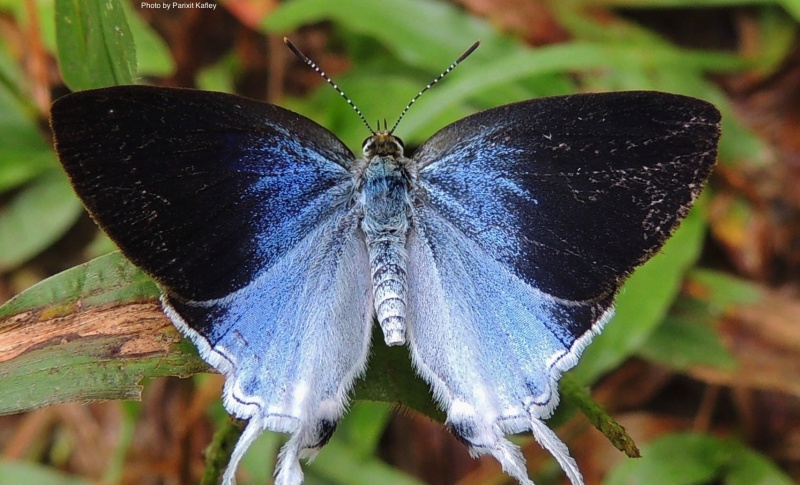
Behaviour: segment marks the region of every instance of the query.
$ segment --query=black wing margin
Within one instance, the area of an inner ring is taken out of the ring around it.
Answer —
[[[256,274],[269,267],[332,212],[349,178],[347,169],[354,156],[333,134],[310,120],[279,107],[228,94],[141,86],[121,86],[75,93],[56,100],[51,111],[58,154],[71,182],[94,218],[133,262],[144,269],[169,291],[185,299],[202,300],[221,297],[248,284]]]
[[[557,298],[574,301],[598,300],[614,293],[633,269],[657,252],[691,207],[715,164],[720,115],[713,105],[695,98],[656,92],[625,92],[563,96],[532,100],[483,111],[443,128],[422,146],[414,156],[420,168],[421,203],[431,208],[527,283]]]

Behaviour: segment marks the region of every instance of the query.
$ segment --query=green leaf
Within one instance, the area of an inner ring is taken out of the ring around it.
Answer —
[[[138,399],[140,392],[139,381],[144,377],[170,375],[188,375],[209,369],[199,357],[190,342],[183,340],[161,311],[155,299],[157,288],[116,253],[74,268],[44,281],[0,307],[0,414],[9,414],[61,402],[73,401],[86,402],[101,399]],[[124,298],[129,304],[119,304]]]
[[[56,158],[51,148],[45,144],[40,134],[24,125],[19,125],[13,128],[0,128],[0,132],[9,142],[0,147],[0,193],[5,192],[10,189],[18,187],[40,175],[49,168],[55,167]]]
[[[749,449],[742,448],[738,453],[735,460],[730,463],[725,482],[725,485],[790,485],[795,482],[788,476],[774,463],[762,455]]]
[[[77,219],[82,212],[82,207],[75,197],[65,175],[60,171],[52,170],[23,189],[11,200],[0,214],[0,271],[9,270],[28,260],[46,248],[63,235],[66,231]]]
[[[697,79],[703,70],[729,71],[743,68],[749,63],[734,55],[677,49],[653,36],[654,41],[646,43],[632,43],[628,40],[589,43],[578,41],[532,50],[499,34],[488,25],[443,2],[428,2],[420,0],[403,0],[392,4],[392,8],[369,0],[347,0],[339,2],[317,2],[313,0],[297,0],[283,4],[266,20],[264,27],[271,32],[292,30],[305,24],[326,20],[334,20],[348,31],[357,32],[375,39],[390,49],[402,63],[436,73],[451,62],[469,45],[477,39],[481,40],[481,47],[446,80],[447,87],[432,90],[409,114],[401,126],[402,136],[409,140],[422,140],[443,125],[460,117],[460,107],[466,106],[466,101],[487,97],[487,107],[545,94],[565,94],[546,90],[537,86],[537,77],[542,79],[575,71],[598,70],[614,71],[627,68],[660,70],[664,72],[675,72],[677,78],[686,78],[689,71]],[[352,93],[346,83],[341,83],[355,101],[361,105],[361,97]],[[435,23],[436,29],[428,29],[429,21]],[[515,90],[511,86],[523,86],[524,90]],[[425,17],[426,22],[413,21]]]
[[[709,53],[695,53],[665,47],[658,49],[651,46],[629,45],[609,45],[575,42],[554,45],[534,50],[525,50],[505,55],[499,55],[492,61],[474,64],[466,62],[459,67],[459,72],[447,79],[448,83],[446,89],[431,90],[424,103],[420,102],[405,118],[402,127],[404,133],[416,135],[418,130],[429,134],[438,127],[429,126],[429,120],[434,119],[436,114],[463,103],[476,93],[491,92],[499,86],[534,76],[577,70],[604,69],[640,65],[669,69],[688,67],[725,70],[739,68],[745,63],[734,56]],[[509,99],[502,102],[516,101]]]
[[[41,134],[38,124],[36,108],[26,96],[23,87],[23,77],[15,62],[7,54],[0,42],[0,135],[3,139],[0,143],[0,193],[19,186],[45,171],[49,167],[55,167],[55,158],[52,149]]]
[[[134,11],[134,2],[122,1],[121,5],[135,42],[135,63],[134,68],[138,68],[139,75],[162,77],[172,76],[176,67],[169,47],[159,34]]]
[[[637,8],[637,7],[650,9],[659,8],[702,8],[719,7],[728,8],[738,6],[778,5],[783,7],[787,12],[791,14],[796,21],[800,21],[800,0],[594,0],[591,2],[583,2],[598,8],[617,8],[621,7],[630,8]]]
[[[476,41],[480,39],[481,45],[462,66],[480,66],[497,58],[527,50],[520,43],[500,34],[484,21],[474,18],[445,2],[430,2],[415,0],[401,0],[388,8],[378,3],[362,0],[349,0],[334,3],[301,0],[283,3],[266,21],[265,28],[271,32],[288,30],[322,19],[335,19],[345,30],[344,37],[349,40],[350,51],[360,59],[348,76],[337,77],[337,81],[366,114],[368,120],[373,120],[372,112],[380,118],[397,116],[405,105],[418,91]],[[491,89],[470,91],[447,106],[441,105],[428,93],[422,103],[429,107],[423,118],[427,123],[424,130],[415,129],[414,122],[403,122],[399,132],[407,143],[418,143],[446,124],[475,111],[476,107],[467,105],[467,100],[476,101],[479,107],[489,107],[542,95],[566,94],[574,89],[571,78],[564,73],[551,71],[539,75],[514,79],[494,84]],[[331,89],[322,88],[327,94],[325,99],[335,101],[325,107],[338,109],[338,105],[346,106]],[[365,131],[361,128],[358,134],[345,133],[345,142],[352,147],[363,139]],[[408,89],[387,92],[373,88],[377,83],[385,87],[387,80],[389,88],[408,83]],[[437,29],[430,29],[414,19],[424,18],[436,23]],[[489,72],[478,70],[479,77],[502,76],[502,72]],[[388,48],[395,56],[390,58],[373,44]],[[459,74],[450,76],[443,84],[450,84],[453,78],[463,76],[463,68],[459,66]],[[342,136],[337,126],[322,124]],[[318,109],[322,116],[326,116],[330,109]],[[373,110],[363,108],[371,104],[377,107]],[[442,92],[444,88],[436,88],[431,93]],[[393,25],[392,29],[381,28],[385,24]],[[347,116],[358,121],[351,111]],[[414,114],[419,109],[415,107],[410,113]],[[361,90],[360,85],[370,87]]]
[[[349,409],[341,423],[337,428],[337,438],[348,444],[357,456],[367,457],[375,453],[384,430],[391,416],[390,406],[383,402],[358,401]]]
[[[637,270],[628,281],[618,295],[615,317],[606,324],[603,331],[585,351],[578,366],[572,371],[581,383],[590,383],[615,367],[639,349],[662,321],[679,292],[684,275],[699,256],[703,244],[706,225],[699,208],[695,207],[659,254]]]
[[[0,307],[0,330],[7,330],[8,323],[13,316],[29,312],[46,310],[48,317],[62,317],[87,309],[100,308],[117,304],[153,300],[158,298],[159,290],[152,280],[132,264],[117,251],[77,266],[53,276],[26,290]]]
[[[76,477],[71,477],[65,474],[54,471],[42,465],[18,462],[0,462],[0,485],[38,484],[57,485],[88,485],[94,482],[90,480]]]
[[[315,0],[296,0],[284,3],[265,20],[264,28],[270,32],[288,32],[306,24],[332,19],[349,31],[364,34],[379,40],[386,46],[403,62],[413,66],[438,71],[447,66],[461,53],[479,38],[483,43],[480,53],[474,54],[479,58],[487,59],[502,38],[489,24],[446,3],[421,0],[396,0],[388,7],[385,3],[368,0],[339,0],[335,2],[322,2]],[[519,45],[507,39],[502,41],[506,48],[518,49]]]
[[[354,431],[340,434],[340,427],[357,427],[358,423],[347,424],[349,416],[345,416],[339,428],[325,447],[305,470],[306,477],[305,482],[309,484],[358,485],[390,484],[395,485],[423,485],[419,481],[382,461],[373,454],[364,454],[363,449],[347,439]]]
[[[216,64],[204,67],[198,74],[196,80],[198,87],[205,90],[225,92],[231,93],[235,92],[235,81],[234,74],[239,68],[236,56],[228,55],[219,60]]]
[[[658,326],[638,352],[642,356],[648,359],[678,370],[685,370],[693,366],[708,366],[728,370],[734,369],[737,363],[735,359],[722,344],[718,336],[708,324],[707,313],[697,318],[688,318],[684,316],[673,316],[667,317],[663,324]]]
[[[780,5],[789,13],[791,14],[795,21],[800,22],[800,0],[784,0],[777,2]]]
[[[133,37],[119,0],[56,0],[56,33],[59,63],[65,83],[74,91],[124,84],[133,84],[136,79],[136,57]]]
[[[634,483],[646,483],[650,485],[693,485],[713,482],[722,466],[731,460],[734,451],[731,446],[707,435],[688,433],[667,435],[647,444],[642,451],[643,458],[635,460],[626,460],[613,470],[607,478],[607,485],[620,485]]]
[[[383,335],[377,324],[373,329],[373,345],[368,368],[365,376],[356,382],[354,392],[355,399],[384,402],[403,405],[409,407],[440,421],[444,421],[444,413],[433,403],[429,387],[413,370],[411,359],[406,346],[387,347],[383,340]]]
[[[734,440],[721,440],[704,434],[694,433],[677,433],[663,436],[647,444],[642,451],[643,458],[624,461],[605,478],[608,485],[625,485],[637,483],[645,483],[649,485],[695,485],[707,483],[744,484],[763,484],[788,485],[792,481],[776,467],[763,457]]]
[[[701,268],[695,268],[688,275],[692,283],[700,286],[703,291],[703,298],[712,306],[711,311],[715,314],[719,314],[733,304],[744,305],[756,303],[763,298],[763,293],[757,285],[750,282],[719,271]]]
[[[784,14],[780,7],[758,9],[758,34],[761,38],[756,41],[761,45],[758,56],[765,68],[759,75],[768,76],[779,68],[796,44],[798,36],[797,21]],[[800,5],[800,1],[792,0],[795,5]]]
[[[155,303],[103,318],[110,324],[104,325],[98,321],[66,319],[59,333],[52,331],[53,325],[40,325],[31,314],[4,323],[0,343],[5,354],[0,362],[0,414],[10,414],[62,402],[87,402],[112,399],[139,399],[141,390],[139,383],[143,377],[170,375],[188,375],[208,368],[196,355],[190,344],[181,340],[173,327],[158,314]],[[8,323],[26,327],[12,331],[7,327]],[[26,339],[11,342],[13,337]]]

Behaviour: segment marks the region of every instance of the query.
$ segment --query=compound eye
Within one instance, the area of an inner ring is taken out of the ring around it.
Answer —
[[[368,151],[371,150],[374,145],[373,137],[371,136],[365,139],[362,143],[362,150],[365,155]]]
[[[401,153],[405,149],[403,141],[398,137],[394,136],[394,139],[399,146],[401,150]]]

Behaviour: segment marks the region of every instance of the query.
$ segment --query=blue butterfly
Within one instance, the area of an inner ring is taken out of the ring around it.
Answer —
[[[408,158],[394,128],[372,133],[358,158],[332,133],[305,117],[279,107],[223,93],[138,86],[121,86],[75,93],[57,100],[52,109],[52,125],[61,162],[88,211],[128,258],[154,278],[163,290],[162,306],[179,330],[196,344],[202,357],[225,376],[224,405],[232,415],[248,421],[222,481],[233,484],[236,466],[251,443],[266,429],[292,434],[280,453],[276,483],[283,485],[302,483],[301,457],[313,454],[331,438],[355,381],[367,366],[373,320],[376,316],[388,345],[408,344],[416,371],[429,383],[451,429],[475,455],[492,454],[519,483],[530,484],[521,452],[505,435],[529,431],[553,455],[575,485],[584,482],[565,445],[543,422],[558,404],[557,381],[612,316],[614,296],[632,270],[657,252],[688,211],[715,165],[720,115],[712,105],[690,97],[654,92],[583,94],[525,101],[479,112],[441,129]]]

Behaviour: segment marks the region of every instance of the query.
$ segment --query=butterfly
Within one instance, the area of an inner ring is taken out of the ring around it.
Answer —
[[[720,114],[712,104],[691,97],[655,92],[581,94],[529,100],[478,112],[442,128],[408,157],[394,127],[370,133],[358,158],[327,128],[284,108],[224,93],[142,86],[120,86],[67,94],[54,103],[51,116],[58,154],[75,190],[94,219],[129,259],[160,284],[163,309],[181,333],[193,341],[203,358],[225,376],[223,404],[232,415],[248,421],[222,482],[233,483],[236,466],[251,443],[266,429],[290,434],[276,466],[276,484],[301,484],[300,457],[312,455],[329,440],[345,410],[350,390],[367,365],[373,321],[376,317],[388,345],[408,345],[415,370],[430,384],[436,401],[447,414],[447,426],[475,455],[492,454],[519,483],[531,484],[521,452],[505,435],[529,431],[556,459],[574,485],[584,482],[564,443],[543,422],[558,406],[557,381],[612,316],[615,293],[635,268],[657,253],[696,200],[716,161]]]

